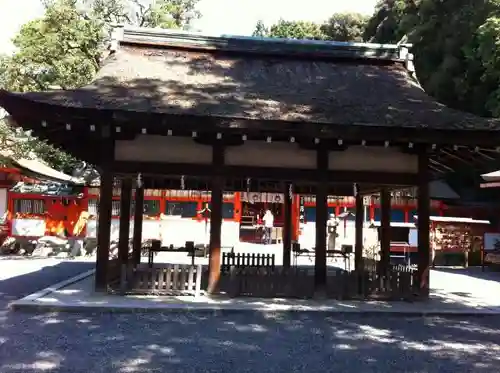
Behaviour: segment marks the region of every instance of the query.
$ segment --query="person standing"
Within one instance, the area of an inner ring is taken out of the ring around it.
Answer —
[[[335,250],[336,246],[336,239],[338,236],[337,229],[339,224],[339,220],[336,218],[335,214],[330,214],[330,218],[327,222],[327,246],[328,250]]]
[[[271,211],[268,208],[265,213],[263,218],[264,228],[264,232],[265,236],[264,243],[266,244],[270,244],[272,243],[272,239],[271,237],[272,233],[272,229],[274,225],[274,216]]]

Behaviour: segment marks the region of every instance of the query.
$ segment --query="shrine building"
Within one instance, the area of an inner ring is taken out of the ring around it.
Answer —
[[[142,204],[145,188],[206,190],[211,192],[209,264],[205,291],[216,293],[221,276],[221,232],[223,191],[283,193],[286,198],[283,237],[283,267],[290,268],[292,253],[291,193],[315,195],[316,242],[312,283],[315,289],[321,289],[330,282],[327,267],[327,200],[329,195],[354,196],[356,201],[355,271],[363,272],[363,196],[380,193],[380,254],[378,276],[385,276],[389,270],[391,190],[417,187],[418,243],[418,266],[412,291],[425,298],[429,295],[429,239],[430,209],[429,182],[454,169],[454,158],[465,152],[488,152],[498,159],[500,121],[482,118],[445,107],[427,95],[417,82],[408,45],[387,45],[223,36],[215,37],[178,31],[140,28],[116,27],[109,53],[94,81],[79,89],[21,93],[0,91],[0,104],[19,125],[76,157],[98,167],[101,177],[97,238],[99,244],[96,266],[96,290],[105,291],[109,287],[111,262],[109,256],[112,192],[117,179],[121,189],[120,239],[118,265],[122,268],[135,267],[140,260],[142,217],[140,208],[131,212],[130,203]],[[133,256],[128,255],[130,221],[133,225]]]

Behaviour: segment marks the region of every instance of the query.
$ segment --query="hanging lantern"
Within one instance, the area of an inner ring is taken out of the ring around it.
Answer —
[[[181,190],[185,190],[185,179],[183,174],[181,177],[180,184]]]
[[[288,189],[289,199],[292,200],[293,198],[293,188],[292,184],[289,184],[289,191]]]
[[[141,173],[138,173],[137,176],[137,187],[140,188],[142,187],[143,183],[142,177]]]
[[[246,180],[246,189],[247,193],[250,192],[250,188],[251,180],[252,179],[248,178]]]

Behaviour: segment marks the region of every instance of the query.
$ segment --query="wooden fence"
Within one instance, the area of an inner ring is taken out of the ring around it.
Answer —
[[[228,272],[232,267],[239,268],[260,268],[275,269],[275,254],[263,254],[247,253],[243,253],[223,252],[222,255],[221,272]]]
[[[161,264],[151,268],[144,266],[139,266],[131,270],[127,276],[127,284],[125,288],[127,293],[140,294],[171,295],[192,295],[196,296],[200,295],[202,275],[202,265],[197,265]]]
[[[230,270],[221,272],[219,284],[219,291],[233,297],[241,296],[262,297],[312,298],[314,294],[314,277],[309,275],[307,269],[287,268],[277,268],[239,267],[232,266]]]
[[[375,271],[370,271],[364,270],[351,272],[340,270],[327,277],[327,297],[337,299],[369,299],[371,298],[393,300],[406,300],[414,298],[417,294],[418,289],[417,276],[417,272],[412,268],[405,266],[392,266],[386,274],[382,276]]]
[[[277,297],[298,298],[310,298],[314,296],[315,289],[314,282],[314,275],[306,269],[290,268],[280,268],[237,267],[233,266],[229,270],[220,272],[219,291],[232,297],[245,296],[269,298]],[[332,299],[369,299],[404,300],[413,299],[417,294],[418,287],[415,270],[406,266],[392,266],[386,276],[381,276],[375,271],[347,271],[340,269],[336,271],[329,271],[327,279],[326,296]]]

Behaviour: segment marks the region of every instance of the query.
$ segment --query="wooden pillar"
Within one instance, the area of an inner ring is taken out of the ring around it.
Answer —
[[[291,263],[291,252],[292,238],[293,228],[292,219],[293,215],[292,213],[293,191],[293,187],[291,183],[285,184],[284,197],[284,216],[283,239],[282,241],[283,245],[283,268],[289,268]]]
[[[359,271],[363,270],[363,236],[364,216],[364,212],[363,197],[360,192],[360,188],[359,185],[355,184],[355,259],[355,270]]]
[[[429,182],[430,180],[428,162],[429,164],[429,158],[428,154],[425,150],[421,150],[418,156],[418,173],[419,179],[417,205],[418,221],[417,219],[418,229],[418,272],[419,293],[421,297],[429,297],[430,263],[431,252],[430,247],[430,203]]]
[[[322,180],[317,183],[316,190],[316,234],[315,257],[315,284],[318,286],[326,285],[327,269],[326,257],[327,243],[326,239],[327,235],[328,208],[327,204],[328,184],[326,180]],[[317,152],[317,170],[320,175],[326,175],[328,170],[328,159],[329,155],[327,149],[320,148]]]
[[[131,207],[132,193],[132,180],[129,178],[123,178],[121,181],[120,206],[119,231],[118,256],[118,260],[120,265],[127,265],[129,252],[130,228]]]
[[[223,186],[224,182],[223,178],[219,176],[212,177],[211,186],[211,202],[210,225],[209,256],[209,275],[207,292],[210,294],[216,292],[220,276],[221,258],[221,239],[223,196]],[[220,169],[224,164],[224,147],[219,144],[213,145],[213,165]]]
[[[391,207],[391,196],[390,191],[386,188],[382,188],[380,192],[381,216],[380,239],[380,246],[381,250],[380,257],[380,275],[386,275],[389,269],[390,259],[390,247],[391,237],[390,233]]]
[[[139,264],[141,260],[142,236],[143,219],[144,193],[144,189],[142,185],[137,185],[135,192],[135,203],[134,216],[133,239],[133,264]]]
[[[97,240],[98,244],[97,249],[95,282],[95,291],[107,291],[107,283],[110,241],[111,231],[112,205],[113,183],[113,175],[110,169],[104,166],[101,171],[100,180],[100,191],[99,200]]]

